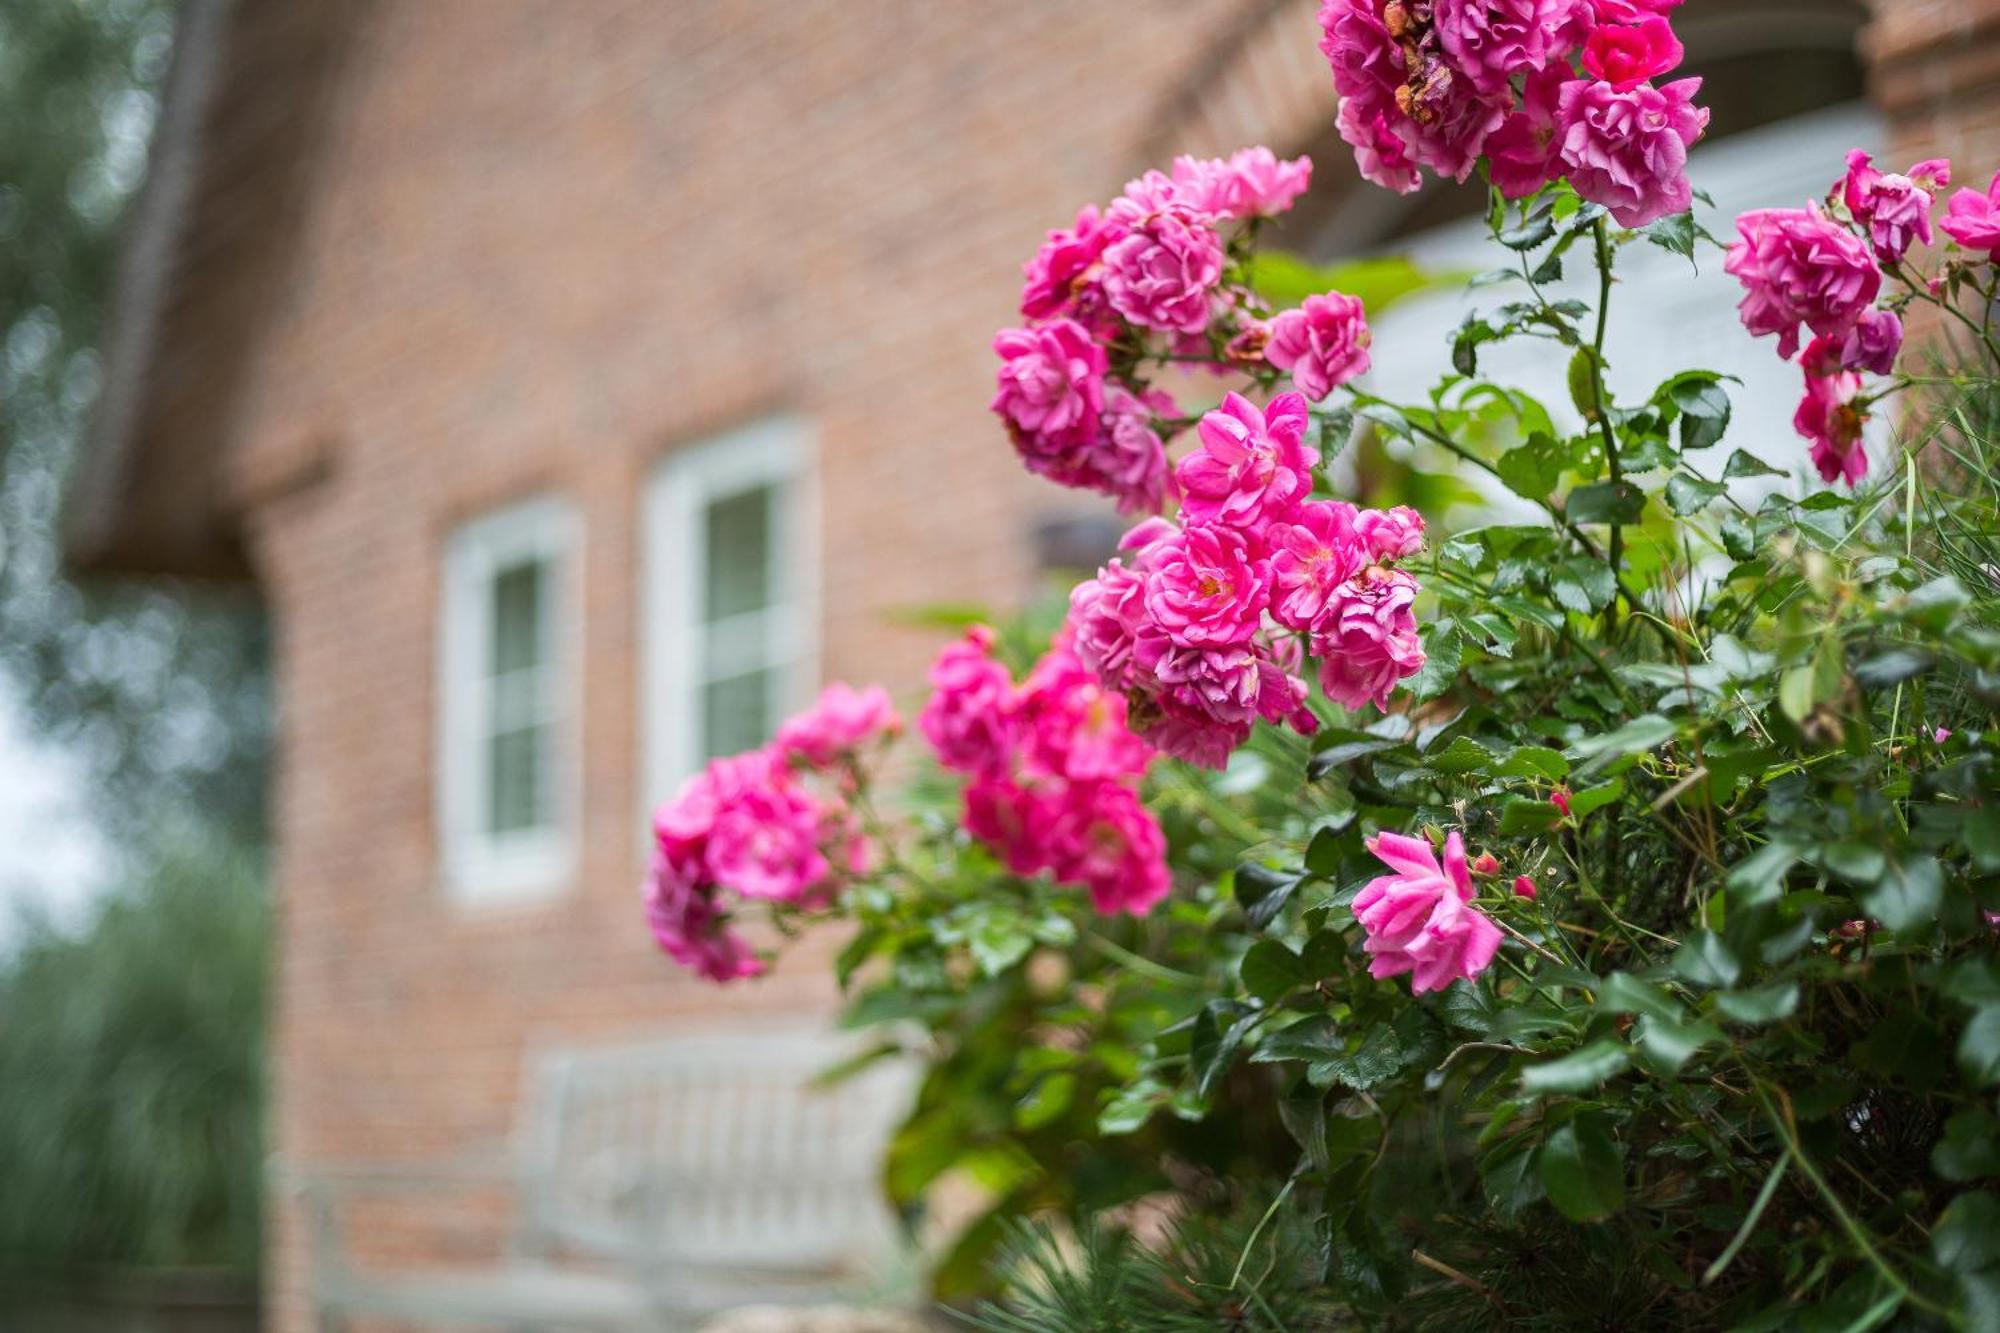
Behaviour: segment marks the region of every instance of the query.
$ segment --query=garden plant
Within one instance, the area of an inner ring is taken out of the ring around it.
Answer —
[[[990,1329],[1631,1328],[2000,1328],[2000,819],[1994,731],[2000,696],[1999,187],[1951,190],[1951,164],[1828,163],[1825,199],[1743,215],[1721,242],[1699,224],[1686,155],[1708,127],[1664,0],[1325,0],[1319,18],[1345,137],[1368,181],[1407,193],[1425,173],[1488,184],[1494,261],[1423,402],[1371,394],[1368,303],[1338,289],[1278,300],[1298,265],[1259,251],[1311,172],[1262,148],[1148,173],[1049,237],[1027,265],[1020,326],[999,333],[996,413],[1025,466],[1053,483],[1103,492],[1135,521],[1117,556],[1075,588],[1060,626],[969,627],[940,653],[914,726],[934,762],[912,781],[883,781],[902,727],[885,692],[836,684],[762,750],[717,761],[659,810],[646,909],[665,950],[718,983],[772,967],[740,922],[757,913],[784,934],[831,919],[849,932],[836,966],[873,1057],[915,1051],[927,1076],[885,1166],[889,1193],[910,1210],[949,1178],[988,1202],[936,1269],[941,1296],[987,1298],[971,1318]],[[1797,363],[1797,439],[1732,432],[1730,367],[1690,367],[1637,398],[1613,395],[1607,355],[1622,254],[1657,245],[1742,285],[1743,355]],[[1394,457],[1414,496],[1477,492],[1514,522],[1343,499],[1343,454]],[[1484,351],[1522,341],[1566,370],[1567,401],[1547,403],[1480,374]],[[1565,274],[1589,273],[1595,300],[1557,299]]]

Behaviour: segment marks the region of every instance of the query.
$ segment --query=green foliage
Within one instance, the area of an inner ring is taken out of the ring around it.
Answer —
[[[1420,576],[1427,666],[1386,715],[1323,712],[1312,741],[1263,730],[1220,776],[1161,764],[1148,795],[1168,831],[1178,893],[1145,922],[1097,919],[1069,892],[1006,876],[933,810],[920,865],[897,867],[855,901],[856,1021],[916,1021],[937,1054],[923,1101],[889,1168],[902,1202],[951,1169],[984,1182],[992,1209],[945,1266],[945,1291],[973,1289],[1015,1214],[1054,1212],[1088,1238],[1091,1217],[1167,1188],[1194,1210],[1234,1217],[1278,1196],[1274,1227],[1310,1230],[1314,1260],[1282,1290],[1367,1327],[2000,1327],[2000,1193],[2000,957],[1989,915],[2000,906],[2000,384],[1987,364],[1934,375],[1904,421],[1911,451],[1886,480],[1853,493],[1771,491],[1751,502],[1727,482],[1776,473],[1732,436],[1728,375],[1691,370],[1629,404],[1609,393],[1599,312],[1542,295],[1551,272],[1588,254],[1610,282],[1623,244],[1694,248],[1701,233],[1683,225],[1627,236],[1559,186],[1493,220],[1516,265],[1479,281],[1516,292],[1452,334],[1454,369],[1423,404],[1353,394],[1353,422],[1417,471],[1478,472],[1542,508],[1545,520],[1436,531]],[[1381,869],[1367,842],[1386,828],[1441,840],[1451,830],[1496,861],[1475,902],[1507,931],[1497,962],[1476,980],[1415,997],[1406,978],[1374,979],[1350,902]],[[1064,1266],[1032,1259],[987,1328],[1125,1328],[1115,1314],[1196,1290],[1120,1242],[1096,1239]],[[1554,343],[1570,365],[1570,404],[1553,406],[1474,378],[1480,348],[1520,337]]]
[[[189,833],[167,840],[151,875],[110,899],[90,927],[74,937],[41,928],[0,965],[0,1159],[7,1167],[0,1194],[0,1289],[104,1267],[226,1266],[250,1274],[258,1266],[261,1175],[261,1018],[265,989],[265,907],[255,866],[223,839]]]

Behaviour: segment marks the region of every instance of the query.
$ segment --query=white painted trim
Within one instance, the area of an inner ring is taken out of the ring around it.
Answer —
[[[445,551],[438,637],[438,695],[437,828],[442,877],[447,895],[467,907],[506,907],[543,901],[561,894],[573,880],[580,809],[583,523],[573,504],[555,496],[521,502],[467,523],[452,534]],[[549,562],[548,670],[553,675],[548,779],[555,822],[543,828],[493,836],[482,829],[480,811],[490,776],[483,722],[494,574],[525,557]]]
[[[781,486],[778,513],[774,516],[772,566],[780,581],[778,621],[781,638],[795,647],[779,676],[772,711],[775,718],[804,705],[819,675],[820,535],[814,440],[809,425],[797,417],[783,416],[766,419],[671,454],[657,466],[646,487],[643,505],[642,649],[639,688],[645,750],[641,765],[640,797],[646,815],[700,766],[697,696],[701,664],[709,647],[698,601],[706,582],[703,513],[718,500],[768,485]]]

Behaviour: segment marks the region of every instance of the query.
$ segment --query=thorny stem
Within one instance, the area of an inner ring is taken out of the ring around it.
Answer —
[[[1603,441],[1610,480],[1615,491],[1623,482],[1617,439],[1610,423],[1610,397],[1605,383],[1603,350],[1608,326],[1608,314],[1613,276],[1613,255],[1604,218],[1599,216],[1593,223],[1596,261],[1599,272],[1599,295],[1591,361],[1595,413]],[[1606,878],[1612,897],[1617,894],[1622,876],[1622,823],[1615,818],[1606,822]],[[1614,517],[1609,530],[1607,563],[1616,585],[1624,592],[1622,572],[1623,538],[1622,526]],[[1613,598],[1606,612],[1606,638],[1615,641],[1618,625],[1617,597]],[[1631,610],[1637,612],[1639,606],[1627,593],[1626,598]]]

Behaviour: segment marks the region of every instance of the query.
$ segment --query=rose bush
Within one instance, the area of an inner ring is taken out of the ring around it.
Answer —
[[[891,1195],[913,1208],[947,1176],[975,1184],[989,1205],[937,1265],[942,1293],[1005,1289],[991,1328],[1321,1327],[2000,1328],[2000,934],[2000,765],[2000,473],[1995,192],[1948,189],[1949,163],[1885,172],[1857,153],[1821,200],[1741,217],[1721,265],[1743,288],[1744,353],[1799,361],[1798,442],[1736,438],[1724,370],[1691,368],[1631,401],[1610,392],[1605,346],[1620,250],[1649,242],[1694,258],[1713,242],[1691,216],[1685,153],[1707,125],[1694,79],[1654,86],[1681,59],[1668,0],[1325,0],[1320,23],[1360,171],[1388,189],[1484,171],[1499,266],[1474,285],[1505,293],[1453,333],[1449,371],[1419,404],[1372,395],[1366,303],[1336,289],[1273,305],[1260,235],[1306,188],[1311,166],[1257,149],[1147,174],[1049,239],[1027,264],[1019,327],[999,334],[996,414],[1029,469],[1145,516],[1040,632],[972,627],[940,653],[915,724],[937,764],[881,814],[878,752],[900,726],[884,697],[837,686],[763,752],[720,760],[660,810],[647,910],[666,950],[719,982],[764,969],[737,918],[848,923],[839,977],[884,1054],[915,1047],[929,1072],[886,1166]],[[1452,473],[1534,507],[1541,520],[1485,524],[1337,495],[1329,464],[1355,448],[1391,450],[1410,484]],[[1569,402],[1550,405],[1479,376],[1482,348],[1527,339],[1567,363]],[[1143,1199],[1180,1220],[1164,1249],[1104,1241]],[[1051,1211],[1087,1235],[1070,1260],[1009,1220]],[[1598,275],[1594,306],[1549,294],[1576,263]]]

